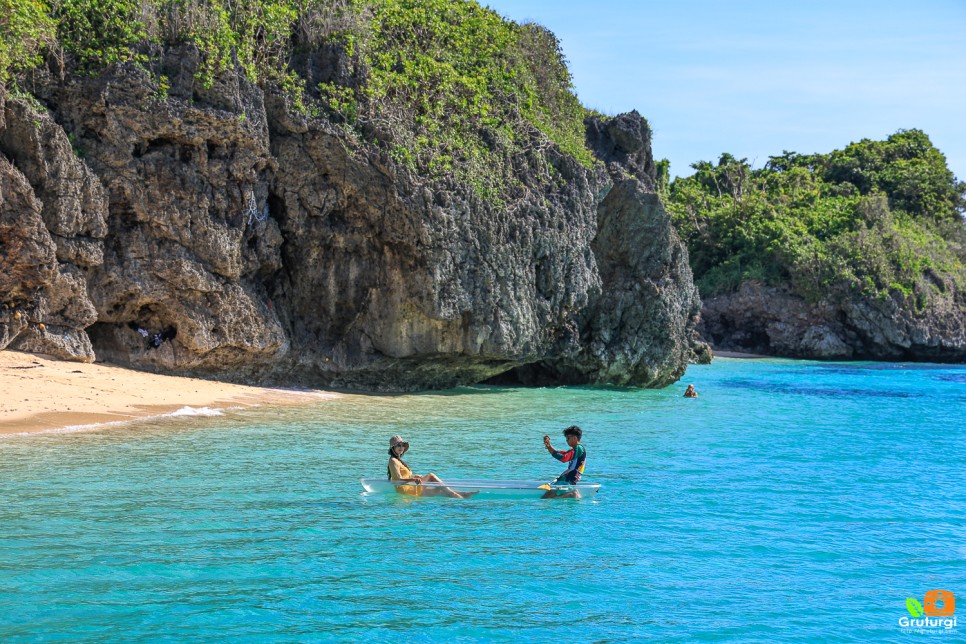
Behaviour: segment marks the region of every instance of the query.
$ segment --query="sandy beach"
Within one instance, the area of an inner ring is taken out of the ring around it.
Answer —
[[[49,431],[69,427],[123,421],[167,414],[186,407],[215,409],[284,404],[305,404],[319,400],[339,398],[339,394],[315,390],[301,391],[244,386],[200,379],[152,374],[120,367],[106,363],[88,364],[53,360],[43,356],[9,351],[0,351],[0,434]]]

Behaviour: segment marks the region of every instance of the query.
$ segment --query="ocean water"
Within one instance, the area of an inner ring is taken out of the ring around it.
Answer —
[[[355,396],[299,408],[255,409],[134,423],[95,431],[0,438],[0,641],[598,641],[899,641],[966,638],[966,368],[959,366],[718,359],[712,366],[692,366],[682,382],[659,392],[593,388],[520,389],[476,387],[435,394],[382,397]],[[563,446],[562,428],[575,423],[583,427],[588,456],[585,479],[603,484],[594,500],[455,500],[363,495],[359,477],[384,476],[389,436],[400,433],[413,445],[405,460],[418,472],[456,478],[552,478],[563,468],[541,448],[544,433]],[[931,588],[960,595],[958,626],[940,633],[904,633],[899,624],[910,596],[921,601]],[[688,382],[696,384],[700,399],[681,398]]]

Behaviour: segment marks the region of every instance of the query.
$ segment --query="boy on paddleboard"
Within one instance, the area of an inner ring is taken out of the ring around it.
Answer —
[[[544,444],[549,453],[556,459],[567,464],[567,469],[554,481],[554,485],[575,485],[579,482],[584,470],[586,458],[586,449],[580,443],[582,436],[582,430],[575,425],[562,430],[570,450],[566,451],[557,450],[551,445],[549,435],[544,435]],[[574,489],[562,494],[557,494],[557,490],[549,490],[543,498],[552,498],[569,497],[574,498],[579,496],[578,491]]]

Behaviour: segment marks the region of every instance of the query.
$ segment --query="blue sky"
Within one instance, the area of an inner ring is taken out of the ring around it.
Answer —
[[[557,34],[570,66],[578,96],[584,105],[610,115],[636,109],[652,124],[654,157],[671,159],[671,176],[691,174],[690,164],[699,160],[716,161],[723,151],[747,158],[758,168],[785,149],[801,153],[828,152],[864,138],[883,139],[900,129],[921,128],[945,155],[958,178],[966,181],[966,0],[871,1],[857,0],[790,2],[676,0],[479,0],[484,5],[517,22],[535,21]]]

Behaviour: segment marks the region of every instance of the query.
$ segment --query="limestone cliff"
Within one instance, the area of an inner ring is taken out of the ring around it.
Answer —
[[[723,153],[717,163],[696,162],[694,175],[668,183],[666,205],[682,237],[687,240],[692,269],[702,293],[703,306],[699,331],[717,349],[805,359],[858,359],[946,362],[966,362],[966,183],[958,181],[941,153],[922,130],[901,130],[881,141],[865,139],[828,153],[802,154],[787,151],[756,169],[746,160]]]
[[[95,355],[85,329],[97,320],[97,313],[88,293],[87,274],[103,265],[103,239],[106,234],[107,199],[103,187],[87,166],[74,155],[67,134],[48,116],[35,113],[35,107],[23,101],[6,100],[6,91],[0,90],[0,279],[0,347],[46,353],[60,358],[92,361]]]
[[[147,73],[132,65],[114,67],[95,77],[46,77],[32,89],[49,111],[8,95],[0,106],[0,246],[3,256],[0,346],[89,360],[104,359],[147,370],[249,382],[315,385],[389,391],[446,387],[483,381],[501,374],[519,381],[664,386],[681,376],[690,356],[699,305],[685,251],[655,194],[648,126],[637,113],[588,121],[588,141],[603,162],[589,169],[545,141],[513,162],[518,185],[511,199],[490,202],[459,181],[421,177],[331,122],[295,115],[285,97],[250,84],[241,73],[223,73],[209,91],[194,83],[191,49],[167,51],[164,63],[172,84],[165,98]]]
[[[717,349],[746,352],[785,357],[815,359],[855,359],[966,362],[966,294],[953,284],[942,284],[942,291],[933,292],[929,308],[921,311],[916,305],[915,296],[905,297],[895,293],[885,298],[869,298],[831,291],[820,303],[810,303],[787,287],[773,287],[747,282],[735,293],[705,298],[698,331]]]

